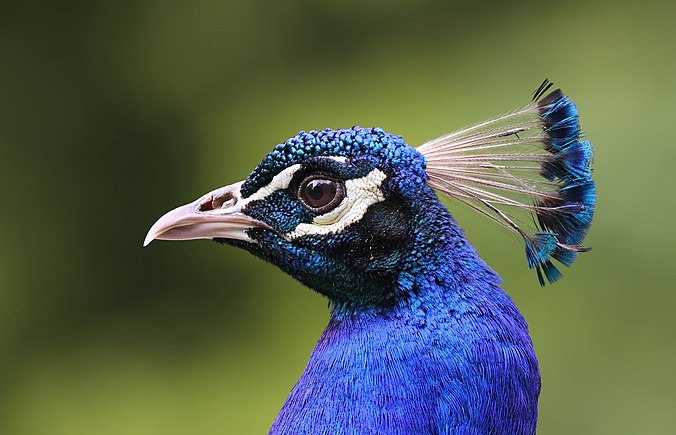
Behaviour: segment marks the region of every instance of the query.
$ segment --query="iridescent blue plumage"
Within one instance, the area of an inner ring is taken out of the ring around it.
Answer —
[[[558,184],[558,197],[542,199],[537,205],[544,211],[536,212],[539,224],[543,231],[534,242],[535,250],[527,247],[528,266],[537,270],[542,285],[544,281],[540,273],[541,268],[550,284],[560,278],[561,274],[548,258],[552,257],[569,267],[574,261],[578,252],[585,249],[580,246],[591,224],[595,202],[595,184],[592,179],[590,165],[593,158],[591,141],[579,141],[581,134],[577,106],[558,89],[537,103],[543,123],[546,136],[546,149],[552,153],[552,158],[542,163],[541,173],[545,178]],[[550,209],[560,210],[561,213],[551,214]]]
[[[316,156],[342,156],[350,159],[343,165],[357,168],[351,176],[358,177],[376,167],[388,174],[382,189],[387,199],[371,208],[361,220],[338,235],[307,237],[292,244],[280,240],[278,236],[262,229],[253,230],[257,245],[236,243],[278,266],[310,287],[328,296],[332,303],[331,320],[312,355],[306,371],[292,391],[270,433],[313,434],[534,433],[540,384],[537,365],[526,323],[508,296],[499,288],[499,277],[479,258],[449,214],[426,183],[424,157],[400,138],[380,130],[356,128],[305,132],[277,147],[252,173],[243,186],[244,195],[253,193],[292,163],[307,162],[307,148]],[[287,218],[295,221],[298,215],[289,211]],[[334,159],[325,162],[331,166],[339,165]]]
[[[145,243],[155,238],[171,239],[209,238],[242,248],[270,262],[329,299],[331,306],[330,320],[310,358],[308,366],[287,399],[271,429],[272,434],[535,434],[541,377],[526,322],[500,284],[501,280],[479,257],[445,207],[439,201],[434,190],[448,194],[525,237],[528,266],[536,270],[541,283],[554,281],[561,276],[552,259],[569,266],[575,259],[593,216],[595,189],[591,176],[591,143],[581,140],[577,107],[558,90],[519,111],[443,137],[415,149],[396,136],[374,127],[302,132],[278,146],[264,158],[244,182],[216,190],[163,216],[151,229]],[[529,234],[502,209],[508,205],[534,214],[535,231]],[[493,149],[536,144],[541,152],[495,153]],[[545,181],[513,174],[527,169]],[[536,94],[538,99],[549,87],[546,81]],[[530,203],[509,196],[524,195]]]

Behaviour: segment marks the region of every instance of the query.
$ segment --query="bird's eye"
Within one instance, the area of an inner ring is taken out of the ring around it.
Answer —
[[[342,181],[327,176],[323,174],[313,174],[303,179],[299,186],[298,193],[298,197],[304,206],[317,213],[324,213],[329,211],[336,207],[342,201],[345,196],[345,187]]]

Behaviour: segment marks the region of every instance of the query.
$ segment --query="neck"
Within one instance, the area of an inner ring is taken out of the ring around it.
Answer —
[[[337,280],[332,274],[328,288],[312,287],[329,297],[332,307],[332,317],[338,319],[405,307],[409,304],[429,304],[431,308],[441,308],[453,305],[453,298],[467,299],[488,290],[493,291],[502,283],[500,277],[488,267],[465,238],[462,230],[429,188],[423,188],[417,197],[419,204],[409,209],[393,208],[380,204],[362,220],[367,222],[353,230],[357,235],[356,240],[370,240],[371,250],[356,249],[349,255],[350,268],[358,270],[357,275],[343,274],[345,279]],[[382,240],[376,238],[380,232],[388,236]],[[381,245],[385,245],[384,254],[378,250]],[[365,257],[357,257],[361,251],[365,253]],[[450,299],[440,303],[439,298]]]
[[[424,231],[419,231],[417,242],[430,241],[416,256],[410,256],[410,263],[397,281],[398,291],[403,296],[394,303],[351,312],[334,308],[328,325],[311,356],[308,366],[287,400],[270,433],[465,433],[471,429],[479,433],[533,434],[535,430],[540,383],[537,364],[525,321],[508,296],[498,287],[499,279],[477,255],[461,234],[461,230],[448,219],[441,238],[434,222],[421,222],[421,228],[435,228],[436,236],[428,238]],[[432,220],[445,218],[444,214],[426,213]]]

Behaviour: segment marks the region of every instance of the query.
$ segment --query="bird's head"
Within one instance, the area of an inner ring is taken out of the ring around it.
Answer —
[[[361,305],[386,303],[410,286],[411,253],[416,247],[412,242],[421,223],[421,211],[437,199],[426,183],[425,158],[401,139],[380,129],[355,127],[350,129],[302,132],[274,148],[244,181],[209,192],[195,201],[167,213],[150,230],[145,243],[158,239],[170,240],[209,239],[243,248],[260,257],[275,264],[305,284],[330,298],[337,305]]]
[[[554,281],[561,276],[552,259],[568,266],[574,261],[592,220],[596,189],[591,177],[591,142],[581,140],[577,108],[559,89],[542,98],[551,85],[547,80],[535,93],[534,102],[519,110],[431,141],[415,149],[406,144],[402,138],[374,127],[302,132],[274,148],[244,181],[209,192],[193,202],[168,212],[151,227],[144,244],[156,239],[172,240],[209,239],[240,247],[272,263],[342,307],[375,306],[392,303],[410,292],[419,276],[455,263],[453,270],[443,269],[443,276],[485,274],[455,223],[433,193],[437,190],[478,211],[524,238],[528,265],[537,270],[541,284]]]

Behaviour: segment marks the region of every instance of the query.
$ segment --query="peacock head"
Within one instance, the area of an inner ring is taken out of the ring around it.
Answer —
[[[180,240],[204,238],[239,247],[275,264],[300,281],[328,297],[336,305],[378,305],[396,299],[398,291],[403,291],[402,284],[416,230],[416,219],[429,201],[438,201],[426,183],[425,159],[421,153],[406,144],[401,137],[386,133],[382,129],[353,127],[345,130],[327,130],[302,132],[274,148],[245,180],[210,192],[193,202],[167,213],[150,229],[145,244],[155,239]]]
[[[448,240],[450,230],[456,228],[446,209],[437,200],[434,190],[449,195],[523,237],[529,267],[536,269],[541,284],[555,281],[561,276],[552,259],[568,266],[575,260],[592,219],[595,200],[595,185],[591,178],[591,143],[581,139],[576,105],[558,90],[542,97],[552,84],[545,82],[536,92],[532,103],[517,111],[435,139],[415,149],[406,144],[400,136],[389,134],[378,128],[359,128],[302,132],[274,148],[244,181],[217,189],[164,215],[151,227],[144,244],[156,239],[171,240],[208,239],[242,248],[278,266],[303,283],[327,296],[335,305],[348,306],[390,304],[411,289],[413,275],[426,265],[434,269],[435,255],[430,245],[444,246],[446,259],[459,244]]]

